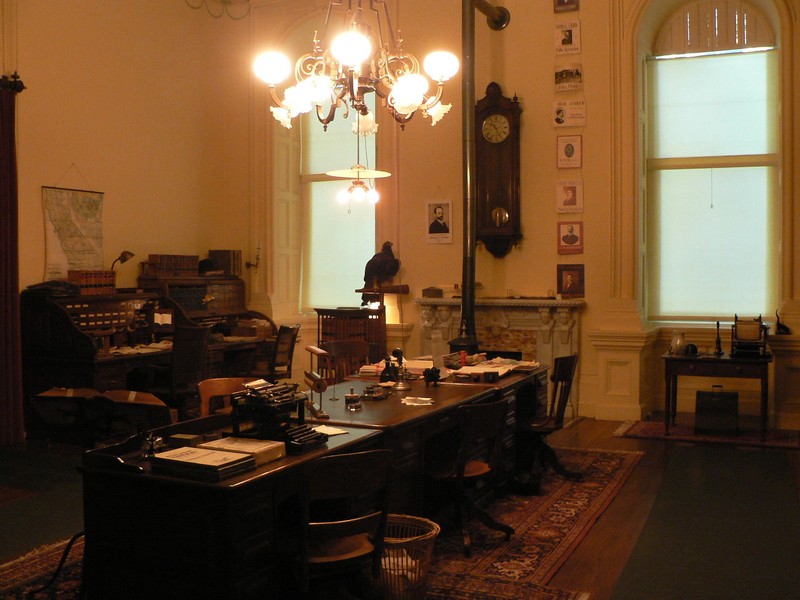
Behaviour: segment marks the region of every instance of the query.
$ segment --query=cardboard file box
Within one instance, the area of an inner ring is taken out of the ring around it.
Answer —
[[[738,392],[724,392],[721,387],[708,391],[698,391],[696,396],[695,419],[695,434],[738,435]]]

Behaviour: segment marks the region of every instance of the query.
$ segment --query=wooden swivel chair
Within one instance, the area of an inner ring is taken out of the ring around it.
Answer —
[[[292,326],[281,325],[278,329],[274,344],[271,348],[269,354],[265,356],[256,357],[255,363],[251,371],[251,380],[258,377],[274,382],[280,379],[290,379],[292,375],[293,354],[300,328],[299,324]]]
[[[382,449],[348,454],[329,455],[311,462],[306,466],[303,511],[304,521],[307,525],[300,553],[300,586],[305,598],[320,598],[323,590],[344,590],[361,581],[354,575],[363,575],[367,566],[373,583],[379,579],[393,469],[391,450]],[[341,593],[346,597],[352,597],[349,591]]]
[[[171,364],[167,366],[148,366],[129,377],[129,389],[148,392],[163,400],[168,406],[177,409],[180,420],[187,418],[187,405],[189,400],[198,396],[198,384],[203,378],[211,328],[203,326],[179,325],[174,326],[174,332],[171,356]],[[144,374],[144,381],[142,381],[142,370]]]
[[[439,444],[433,452],[428,451],[426,473],[433,485],[444,486],[448,496],[455,504],[456,522],[462,533],[464,553],[468,558],[471,554],[471,540],[467,525],[469,520],[474,517],[489,528],[504,532],[507,541],[514,532],[513,528],[496,520],[477,504],[476,493],[478,488],[493,481],[504,450],[503,436],[506,424],[508,405],[504,398],[490,402],[462,405],[457,410],[456,416],[457,428],[450,443]]]
[[[198,390],[200,398],[200,417],[208,416],[212,413],[230,413],[231,408],[230,397],[232,393],[244,390],[244,383],[253,381],[254,377],[229,377],[225,378],[212,378],[201,381],[198,385]],[[215,406],[217,400],[221,406]]]
[[[516,444],[517,450],[517,472],[516,491],[522,494],[539,494],[541,479],[548,467],[565,478],[578,481],[582,477],[580,473],[567,470],[559,460],[557,454],[546,442],[547,436],[563,427],[565,414],[578,361],[577,354],[555,358],[551,378],[553,384],[552,393],[545,414],[526,418],[518,411]]]

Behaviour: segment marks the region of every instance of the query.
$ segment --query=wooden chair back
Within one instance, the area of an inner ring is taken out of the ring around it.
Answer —
[[[221,412],[227,412],[230,408],[230,396],[235,392],[244,390],[244,383],[253,381],[254,377],[229,377],[225,378],[212,378],[201,381],[198,385],[198,389],[200,397],[200,416],[205,417],[212,413],[212,402],[216,399],[220,399],[222,403]]]
[[[172,397],[188,394],[197,394],[197,386],[204,377],[205,366],[211,328],[204,326],[175,325],[175,332],[173,337],[171,375],[172,383]]]
[[[301,325],[297,324],[293,326],[282,325],[278,328],[278,332],[275,341],[271,358],[267,365],[266,378],[274,380],[291,378],[292,374],[292,367],[294,350]]]
[[[307,593],[312,579],[320,571],[327,573],[361,567],[363,563],[368,562],[373,578],[379,577],[388,509],[388,500],[391,489],[393,466],[392,451],[384,449],[326,456],[309,463],[306,468],[303,514],[307,527],[301,550],[301,582],[303,590]]]
[[[577,354],[567,356],[559,357],[554,360],[553,369],[551,379],[553,386],[548,409],[548,420],[551,421],[554,429],[559,429],[563,427],[565,411],[569,400],[572,385],[577,368],[578,358]]]
[[[454,442],[450,446],[438,449],[439,457],[433,459],[434,468],[433,475],[437,478],[474,478],[487,476],[498,467],[504,448],[503,439],[509,402],[502,398],[489,402],[470,404],[459,406],[456,414],[457,430]]]

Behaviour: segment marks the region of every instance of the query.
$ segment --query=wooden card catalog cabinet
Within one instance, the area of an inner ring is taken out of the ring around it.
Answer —
[[[190,319],[200,322],[239,315],[246,312],[244,281],[236,277],[187,277],[169,278],[140,276],[137,283],[143,290],[154,291],[170,298],[180,305]]]

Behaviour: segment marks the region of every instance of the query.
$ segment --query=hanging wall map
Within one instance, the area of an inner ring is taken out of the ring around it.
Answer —
[[[102,208],[103,200],[103,192],[97,192],[42,186],[43,211],[45,230],[45,280],[67,278],[67,271],[71,269],[80,270],[103,270]]]

